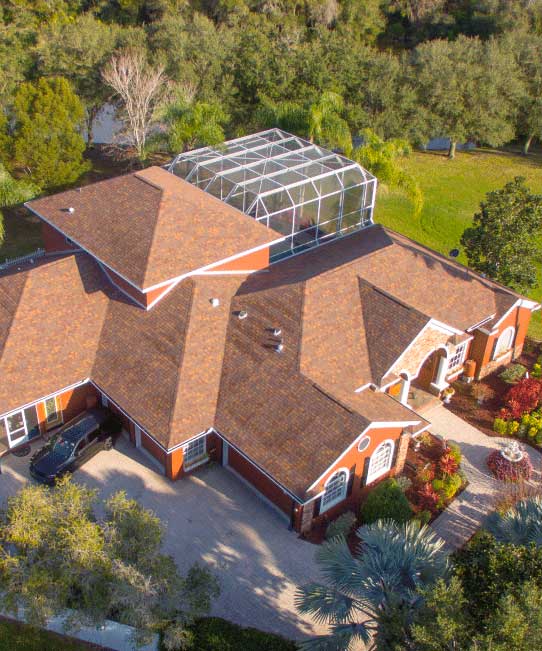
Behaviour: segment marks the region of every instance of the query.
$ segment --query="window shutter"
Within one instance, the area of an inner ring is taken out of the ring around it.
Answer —
[[[490,357],[490,361],[491,361],[495,359],[495,353],[497,348],[499,337],[500,336],[496,336],[493,343],[491,356]]]
[[[321,497],[315,500],[314,506],[313,517],[315,517],[319,515],[320,514],[321,498]]]
[[[348,483],[346,495],[350,496],[352,492],[355,475],[356,465],[354,464],[350,470]]]
[[[366,486],[368,474],[369,471],[370,457],[366,457],[364,461],[364,466],[362,474],[360,487]]]

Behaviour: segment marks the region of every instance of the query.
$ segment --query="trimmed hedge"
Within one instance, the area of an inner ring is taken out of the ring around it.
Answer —
[[[209,617],[199,620],[192,629],[194,636],[193,649],[199,651],[296,651],[297,647],[295,643],[279,636],[267,633],[251,628],[244,628],[220,618]]]
[[[407,498],[394,478],[390,478],[379,483],[370,493],[360,509],[360,518],[363,523],[368,524],[380,519],[391,519],[401,523],[408,521],[412,518],[413,512]]]

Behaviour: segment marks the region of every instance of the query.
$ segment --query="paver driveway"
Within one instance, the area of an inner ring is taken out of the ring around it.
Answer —
[[[314,559],[315,547],[299,539],[295,533],[288,531],[286,522],[271,508],[261,500],[231,472],[219,466],[199,468],[194,476],[175,482],[157,474],[147,459],[129,443],[123,439],[117,443],[115,451],[101,452],[74,474],[74,479],[98,488],[105,497],[121,488],[146,507],[153,510],[167,526],[164,550],[173,556],[182,572],[196,561],[205,561],[213,568],[221,583],[221,595],[214,605],[213,614],[241,624],[299,639],[308,634],[319,632],[308,618],[302,618],[295,611],[293,600],[296,585],[319,578]],[[19,458],[9,456],[2,460],[2,473],[0,477],[0,502],[4,503],[6,498],[29,480],[29,457]]]

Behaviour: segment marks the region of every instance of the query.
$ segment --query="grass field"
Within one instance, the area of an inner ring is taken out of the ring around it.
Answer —
[[[458,153],[455,160],[449,161],[445,154],[416,152],[404,162],[404,167],[417,178],[424,193],[424,207],[418,216],[414,216],[410,202],[402,193],[380,189],[376,204],[375,220],[416,240],[446,255],[453,248],[461,248],[459,243],[463,230],[470,225],[473,216],[487,192],[501,187],[516,176],[524,176],[533,190],[538,193],[542,192],[542,155],[538,154],[527,157],[515,153],[490,150],[477,150],[470,153]],[[529,334],[538,339],[542,339],[542,320],[539,312],[534,315]],[[541,236],[541,256],[538,264],[539,286],[529,294],[540,301],[542,284],[542,240]],[[466,259],[462,251],[458,260],[466,264]],[[427,290],[434,291],[434,287]]]

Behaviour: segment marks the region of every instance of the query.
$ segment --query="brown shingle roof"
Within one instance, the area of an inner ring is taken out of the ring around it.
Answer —
[[[515,302],[517,295],[464,271],[406,239],[378,226],[272,266],[267,271],[249,276],[193,276],[182,281],[150,311],[143,310],[110,285],[97,264],[85,253],[43,261],[20,271],[0,273],[0,414],[89,376],[165,448],[172,448],[213,425],[294,494],[302,497],[308,487],[370,422],[423,421],[388,395],[367,390],[356,394],[355,389],[378,378],[432,316],[461,330],[496,312],[499,316]],[[274,352],[273,327],[282,328],[283,353]],[[238,310],[247,310],[248,318],[239,320]],[[219,298],[220,307],[212,307],[210,298]]]
[[[144,170],[29,202],[27,206],[64,233],[82,247],[139,288],[144,289],[254,248],[262,246],[277,239],[279,235],[246,215],[160,167],[151,167]],[[69,206],[75,209],[71,214],[68,210]]]
[[[284,274],[286,262],[271,268],[268,272],[249,277],[233,299],[216,421],[217,429],[261,467],[302,500],[309,486],[354,440],[373,421],[422,421],[417,415],[386,394],[369,391],[359,394],[354,393],[355,385],[348,390],[340,377],[343,369],[332,360],[327,362],[327,377],[322,374],[317,380],[299,364],[306,354],[305,331],[307,319],[306,302],[312,280]],[[341,303],[336,303],[337,310],[333,311],[335,326],[340,335],[350,336],[351,324],[346,322],[342,331],[344,314]],[[280,327],[284,348],[282,353],[276,353],[273,347],[278,340],[272,333],[273,327]],[[248,311],[247,319],[239,320],[235,315],[241,310]],[[356,306],[360,310],[358,289]]]
[[[15,267],[0,274],[0,344],[0,401],[0,413],[4,413],[89,377],[96,351],[103,321],[109,301],[107,285],[100,270],[90,257],[84,255],[42,260],[34,265],[26,265],[18,273]]]

